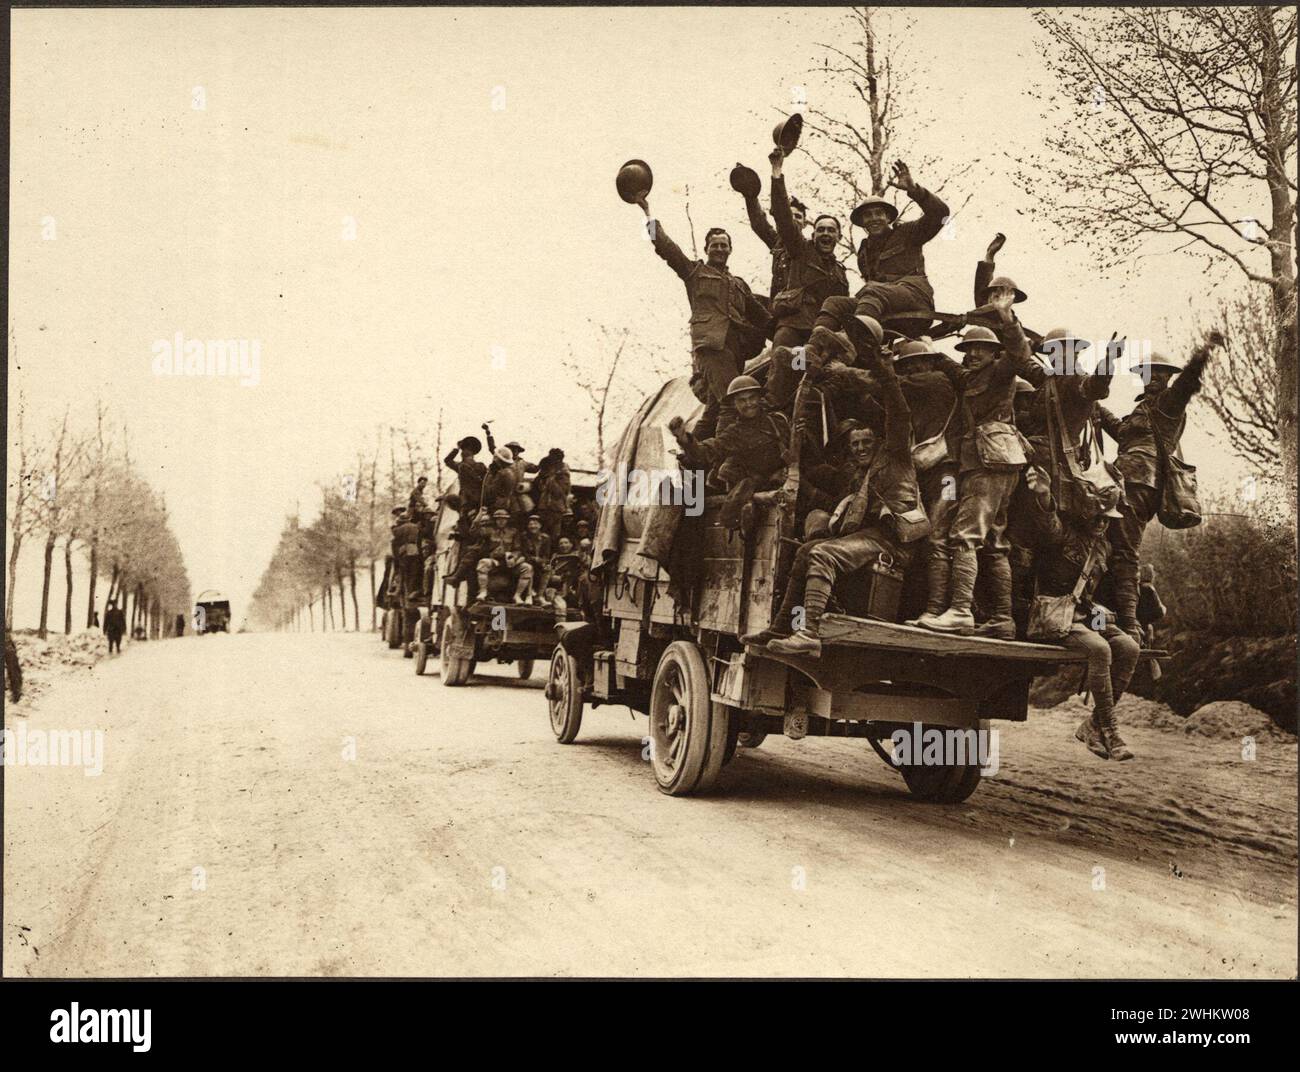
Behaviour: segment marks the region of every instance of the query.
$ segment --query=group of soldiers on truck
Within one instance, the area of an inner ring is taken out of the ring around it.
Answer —
[[[457,522],[449,537],[460,544],[457,569],[446,581],[453,585],[468,581],[470,599],[493,595],[501,601],[525,604],[544,602],[563,614],[570,602],[581,598],[589,564],[593,521],[589,505],[571,495],[571,477],[562,448],[553,448],[536,464],[524,458],[525,448],[515,440],[498,447],[488,424],[483,425],[490,462],[478,460],[484,444],[476,435],[464,436],[442,462],[458,477],[455,490],[434,499],[456,512]],[[396,583],[389,590],[400,591],[408,603],[429,602],[435,567],[435,510],[426,498],[427,477],[421,476],[406,505],[393,507],[391,551]],[[493,576],[508,583],[504,591],[493,590]]]
[[[683,282],[689,303],[693,388],[705,411],[689,429],[679,417],[672,424],[683,467],[707,469],[706,488],[725,497],[721,522],[748,541],[757,508],[782,504],[797,486],[793,511],[804,540],[792,558],[780,608],[769,628],[742,638],[775,653],[818,657],[820,620],[842,579],[870,565],[924,576],[925,609],[905,624],[941,633],[1055,642],[1085,655],[1093,710],[1075,734],[1096,756],[1124,761],[1133,754],[1119,733],[1114,710],[1137,665],[1144,632],[1138,609],[1160,600],[1140,597],[1139,551],[1144,528],[1156,516],[1174,528],[1197,523],[1193,472],[1179,453],[1188,402],[1200,388],[1203,368],[1222,337],[1212,331],[1184,366],[1154,353],[1129,365],[1145,386],[1131,414],[1120,419],[1104,407],[1126,343],[1114,336],[1089,370],[1078,359],[1091,344],[1063,327],[1038,335],[1022,325],[1015,309],[1029,297],[1010,277],[993,275],[1005,238],[998,234],[975,271],[973,308],[964,314],[937,314],[923,249],[943,228],[949,208],[897,161],[890,182],[920,207],[920,217],[906,222],[885,197],[867,197],[849,216],[865,233],[856,253],[863,286],[851,297],[847,274],[837,255],[842,225],[832,213],[813,214],[786,192],[786,153],[779,127],[771,156],[770,222],[759,205],[759,176],[738,164],[731,177],[754,231],[772,252],[771,297],[757,295],[727,268],[733,245],[725,228],[708,228],[703,259],[688,258],[651,213],[649,167],[633,160],[619,174],[619,193],[644,211],[651,246]],[[959,334],[960,364],[934,347],[934,334]],[[1119,445],[1114,466],[1102,459],[1102,433]],[[668,559],[647,544],[641,554]]]

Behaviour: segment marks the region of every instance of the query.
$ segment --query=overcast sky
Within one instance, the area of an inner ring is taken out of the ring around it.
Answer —
[[[631,330],[645,354],[686,369],[683,287],[641,237],[639,210],[618,200],[612,178],[624,159],[642,157],[655,168],[654,206],[667,231],[688,245],[685,186],[697,234],[717,222],[734,234],[733,269],[765,291],[770,264],[725,176],[739,159],[766,175],[774,115],[804,94],[823,106],[807,69],[822,62],[817,42],[851,43],[842,10],[726,9],[582,9],[15,11],[12,16],[10,399],[21,385],[34,422],[56,417],[66,402],[87,421],[98,393],[129,423],[132,453],[167,499],[195,589],[220,586],[245,608],[287,516],[299,502],[307,519],[320,501],[316,485],[350,465],[382,421],[431,429],[441,406],[451,441],[491,417],[504,438],[519,437],[535,459],[553,444],[580,455],[590,444],[589,403],[560,365],[570,348],[578,361],[603,365],[595,322]],[[999,264],[1031,293],[1022,317],[1039,330],[1064,324],[1095,340],[1117,330],[1184,354],[1192,309],[1215,285],[1190,258],[1163,257],[1129,278],[1099,276],[1081,245],[1051,251],[1034,203],[1009,181],[1009,160],[1034,149],[1044,131],[1028,93],[1043,64],[1029,11],[958,8],[914,11],[915,119],[896,156],[981,162],[947,193],[953,206],[974,196],[925,256],[941,310],[968,308],[972,269],[996,230],[1009,236]],[[260,344],[259,383],[155,375],[155,344],[180,332],[188,339],[244,339]],[[1186,443],[1206,482],[1233,483],[1239,472],[1205,434],[1203,414]],[[785,168],[793,191],[812,165],[798,152]],[[1121,383],[1113,407],[1126,412],[1135,390]],[[813,205],[844,217],[851,205]]]

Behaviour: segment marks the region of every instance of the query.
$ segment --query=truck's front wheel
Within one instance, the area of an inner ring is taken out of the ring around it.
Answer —
[[[712,702],[707,667],[697,645],[686,641],[675,641],[665,650],[656,669],[650,701],[650,760],[659,789],[668,795],[687,795],[707,791],[716,783],[725,759],[731,708]]]
[[[549,675],[545,693],[548,701],[551,726],[558,742],[562,744],[572,743],[580,730],[584,706],[582,682],[576,660],[561,647],[557,646],[552,657]]]
[[[473,673],[474,661],[466,657],[453,654],[456,637],[455,631],[456,625],[454,618],[449,617],[444,627],[440,652],[441,666],[441,684],[445,686],[462,686]]]

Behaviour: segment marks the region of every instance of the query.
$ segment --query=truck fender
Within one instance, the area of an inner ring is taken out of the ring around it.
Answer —
[[[559,646],[582,665],[590,665],[597,640],[597,630],[593,624],[586,622],[563,622],[556,625],[556,630]]]

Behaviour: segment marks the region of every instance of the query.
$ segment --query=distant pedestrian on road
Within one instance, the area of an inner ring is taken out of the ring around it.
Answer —
[[[122,638],[126,631],[126,620],[123,610],[117,607],[115,601],[110,600],[105,611],[103,630],[108,640],[110,655],[115,651],[120,654]]]

